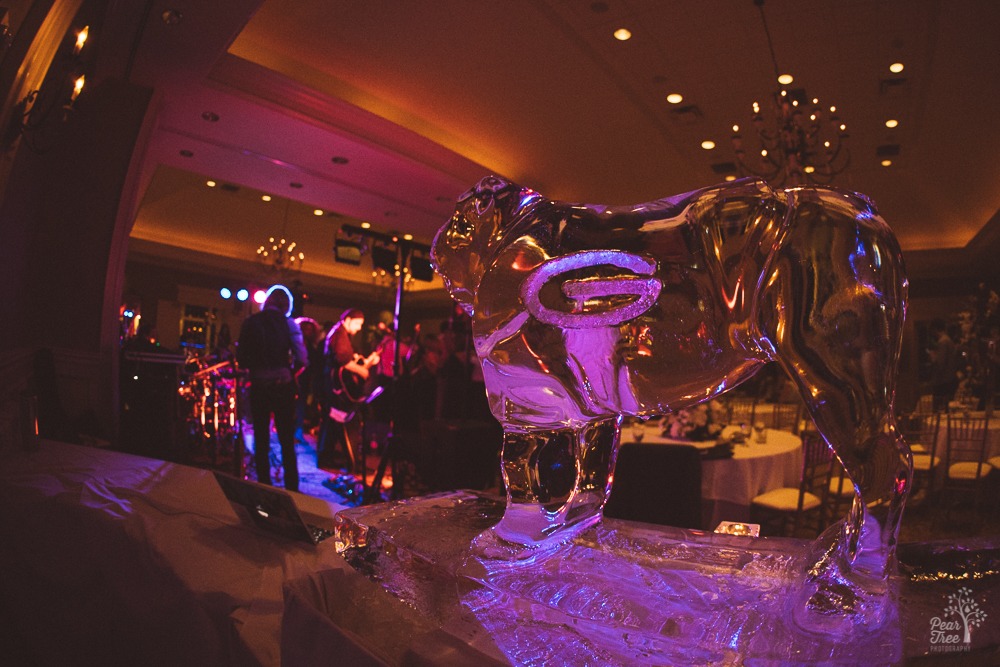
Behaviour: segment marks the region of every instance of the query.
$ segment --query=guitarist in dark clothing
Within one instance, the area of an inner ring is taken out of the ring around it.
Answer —
[[[369,376],[369,368],[379,361],[378,353],[374,352],[367,358],[363,358],[355,350],[350,338],[360,331],[364,323],[364,313],[358,309],[347,309],[327,336],[324,355],[325,363],[325,376],[328,389],[317,453],[319,467],[337,467],[336,452],[339,448],[350,460],[351,467],[357,469],[359,462],[357,454],[349,444],[346,434],[346,426],[366,398],[364,386]]]
[[[295,371],[309,364],[300,326],[287,315],[291,310],[291,294],[283,286],[274,286],[269,291],[261,311],[246,319],[241,328],[237,358],[239,365],[249,371],[250,387],[250,406],[254,432],[254,453],[258,482],[271,485],[270,470],[270,427],[272,414],[282,453],[285,489],[298,491],[299,478],[294,438],[294,423],[296,388],[293,379]]]

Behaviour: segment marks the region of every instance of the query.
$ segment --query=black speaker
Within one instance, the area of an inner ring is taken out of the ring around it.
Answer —
[[[421,423],[421,451],[417,464],[421,476],[434,491],[442,491],[460,489],[473,489],[484,490],[494,485],[499,471],[499,454],[503,440],[503,433],[500,424],[494,420],[492,422],[454,419],[425,421]]]
[[[373,245],[371,249],[372,262],[374,268],[384,270],[391,275],[395,274],[397,261],[397,254],[394,249],[382,246]]]

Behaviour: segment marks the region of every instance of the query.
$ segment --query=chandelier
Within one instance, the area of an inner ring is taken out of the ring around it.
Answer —
[[[305,257],[304,253],[296,250],[296,242],[288,240],[287,233],[288,216],[291,200],[286,200],[286,204],[282,227],[281,237],[269,236],[267,243],[260,245],[256,251],[259,261],[271,272],[283,277],[297,274],[301,272]]]
[[[756,143],[748,155],[739,125],[733,125],[732,144],[739,170],[743,176],[751,175],[761,178],[774,187],[829,183],[850,165],[850,152],[847,146],[847,126],[839,119],[836,106],[822,106],[817,98],[808,98],[803,89],[790,89],[786,87],[794,81],[790,74],[780,72],[763,9],[764,0],[753,0],[759,10],[775,75],[780,87],[771,97],[771,109],[764,110],[756,100],[752,105],[751,126]]]

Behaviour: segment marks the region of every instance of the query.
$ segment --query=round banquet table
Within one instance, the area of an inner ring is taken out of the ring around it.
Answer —
[[[703,528],[711,530],[721,521],[747,522],[750,518],[750,505],[753,498],[762,493],[781,487],[798,487],[802,471],[803,455],[801,439],[790,432],[768,429],[766,443],[754,443],[752,435],[747,444],[735,444],[733,458],[702,460],[702,475]],[[715,440],[705,442],[685,441],[661,436],[658,426],[646,424],[642,444],[649,446],[691,445],[705,450],[715,445]],[[634,441],[630,429],[624,428],[621,441]],[[723,436],[728,436],[734,427],[728,427]]]

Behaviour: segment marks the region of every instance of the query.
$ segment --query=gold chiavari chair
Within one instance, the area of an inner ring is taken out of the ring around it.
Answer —
[[[749,427],[753,425],[755,417],[756,405],[756,398],[752,398],[740,396],[734,396],[727,399],[728,411],[729,409],[728,422],[731,425],[737,425],[744,424]]]
[[[751,503],[751,517],[770,535],[798,536],[801,527],[814,537],[819,534],[825,526],[824,506],[830,483],[832,452],[818,433],[809,432],[803,435],[803,465],[799,487],[783,487],[756,496]]]
[[[777,430],[783,430],[798,434],[800,421],[801,417],[802,405],[798,403],[779,403],[774,405],[772,410],[770,428]]]
[[[856,495],[856,490],[839,459],[831,455],[830,464],[830,477],[828,485],[828,491],[825,504],[826,524],[844,518],[848,513]]]
[[[987,460],[987,451],[989,416],[985,414],[976,414],[948,412],[946,416],[947,430],[947,437],[944,460],[945,470],[942,492],[950,503],[945,517],[950,517],[952,511],[957,505],[961,496],[971,497],[973,512],[978,508],[984,478],[992,471],[993,467]]]
[[[909,445],[913,453],[913,497],[917,490],[923,488],[924,493],[923,498],[927,499],[933,494],[936,474],[942,459],[937,446],[942,416],[938,413],[917,413],[907,416],[904,420],[903,436]]]

